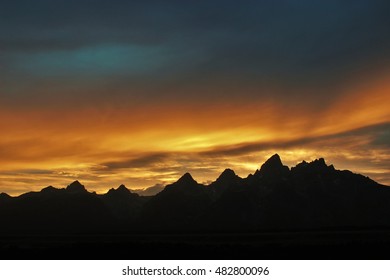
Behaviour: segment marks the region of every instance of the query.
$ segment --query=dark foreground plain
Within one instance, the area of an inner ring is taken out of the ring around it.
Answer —
[[[308,260],[312,259],[327,260],[350,259],[354,260],[363,259],[388,259],[390,250],[390,230],[367,230],[343,230],[300,232],[275,232],[244,234],[117,234],[109,235],[105,234],[97,235],[24,235],[2,236],[0,244],[0,259],[7,259],[82,259],[102,260],[113,259],[173,259],[277,259]]]

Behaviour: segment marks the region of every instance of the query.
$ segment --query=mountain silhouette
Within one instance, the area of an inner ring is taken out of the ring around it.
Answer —
[[[31,231],[40,230],[62,231],[68,229],[76,231],[108,230],[108,227],[127,230],[186,231],[200,230],[209,231],[222,230],[245,231],[292,229],[315,229],[320,228],[390,226],[389,216],[390,212],[390,189],[373,181],[367,177],[347,171],[336,170],[332,164],[328,166],[323,158],[308,162],[303,161],[290,169],[283,164],[278,154],[271,156],[254,174],[242,179],[232,169],[227,169],[213,182],[206,186],[195,181],[191,174],[187,173],[154,196],[144,197],[132,192],[123,185],[102,195],[90,192],[78,181],[73,182],[64,189],[58,189],[51,186],[44,188],[39,192],[31,192],[15,197],[2,193],[0,197],[0,216],[8,222],[3,229],[11,232],[22,229]]]
[[[5,193],[0,193],[0,199],[4,199],[5,200],[11,198],[11,196]]]
[[[145,205],[139,219],[139,223],[144,225],[148,228],[152,228],[158,231],[163,230],[177,230],[181,231],[191,229],[194,227],[194,223],[201,212],[202,213],[206,211],[207,207],[211,202],[211,198],[207,189],[204,185],[197,183],[189,173],[186,173],[176,182],[165,187],[165,189],[150,199]]]
[[[0,219],[2,224],[0,234],[34,234],[39,233],[66,234],[167,233],[236,233],[244,234],[277,231],[289,232],[318,230],[381,229],[390,228],[390,188],[377,183],[369,178],[346,170],[336,170],[333,165],[327,165],[323,157],[310,162],[303,161],[290,169],[281,162],[280,156],[276,154],[269,158],[257,171],[245,178],[238,177],[232,169],[225,169],[216,180],[208,185],[199,184],[188,172],[175,182],[164,187],[162,191],[152,196],[144,196],[134,193],[123,185],[104,194],[89,192],[78,180],[63,188],[47,187],[38,192],[29,192],[13,198],[5,193],[0,193]]]
[[[276,154],[271,157],[261,166],[260,170],[259,170],[255,172],[255,176],[259,176],[269,178],[283,177],[287,175],[288,175],[289,169],[288,167],[283,165],[279,155],[277,154]]]
[[[74,182],[67,186],[66,191],[70,193],[83,193],[87,192],[87,191],[84,186],[78,181],[74,181]]]
[[[231,193],[235,193],[235,190],[240,190],[242,187],[243,179],[236,175],[234,171],[230,169],[225,169],[220,175],[217,179],[208,186],[209,190],[213,196],[214,200],[218,200],[225,192]]]
[[[123,185],[121,185],[116,189],[111,189],[105,194],[98,197],[103,201],[109,212],[112,217],[112,222],[114,223],[110,226],[113,227],[119,223],[123,224],[122,225],[122,229],[126,229],[132,225],[140,211],[142,206],[146,200],[135,193],[133,193]]]
[[[116,189],[113,188],[111,189],[107,192],[107,196],[112,196],[123,197],[127,196],[131,194],[131,192],[126,186],[122,184]],[[137,196],[139,195],[134,195]]]

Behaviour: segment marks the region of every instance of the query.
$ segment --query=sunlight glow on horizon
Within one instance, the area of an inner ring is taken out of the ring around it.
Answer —
[[[365,159],[370,162],[388,158],[378,147],[363,155],[358,153],[358,149],[372,141],[369,134],[365,136],[337,136],[368,126],[389,123],[390,85],[382,80],[380,84],[352,88],[330,107],[319,112],[305,111],[290,104],[288,112],[284,111],[284,104],[259,101],[248,106],[222,106],[219,112],[214,104],[192,111],[190,105],[175,112],[175,103],[164,107],[165,113],[160,110],[147,110],[148,116],[143,110],[118,111],[102,111],[105,115],[103,122],[99,111],[78,109],[76,114],[73,110],[39,112],[35,111],[19,112],[15,118],[15,111],[1,110],[0,124],[2,131],[7,131],[7,136],[0,138],[1,166],[0,184],[7,193],[18,194],[30,190],[38,190],[47,185],[65,186],[77,178],[94,191],[103,192],[122,183],[127,184],[129,188],[142,188],[151,186],[157,183],[168,184],[173,182],[188,170],[200,182],[215,180],[225,168],[234,168],[238,175],[245,177],[256,170],[267,157],[277,152],[288,165],[292,166],[303,160],[309,161],[321,157],[343,169],[350,169],[355,172],[369,171],[373,178],[381,178],[380,183],[390,184],[389,169],[377,167],[376,169],[362,163]],[[320,141],[324,137],[329,139],[326,145]],[[305,139],[310,139],[311,143],[305,144]],[[252,145],[259,148],[245,148]]]

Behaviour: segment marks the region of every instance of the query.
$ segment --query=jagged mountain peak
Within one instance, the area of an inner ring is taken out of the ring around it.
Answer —
[[[194,180],[190,173],[186,172],[183,176],[179,178],[179,180],[169,185],[167,185],[161,193],[164,193],[164,191],[169,191],[176,190],[180,192],[185,192],[189,191],[190,192],[199,190],[200,184],[198,184],[198,182]]]
[[[232,177],[237,175],[235,173],[234,170],[228,168],[224,170],[219,177]]]
[[[6,193],[2,192],[1,194],[0,192],[0,199],[4,199],[11,198],[11,196]]]
[[[312,162],[310,163],[315,164],[321,166],[327,166],[324,158],[318,158],[320,159],[316,159]]]
[[[70,192],[87,192],[87,191],[84,186],[85,185],[83,185],[77,180],[75,181],[69,185],[67,186],[66,190]]]
[[[266,162],[277,162],[281,164],[282,166],[282,162],[280,157],[279,154],[276,153],[270,157]]]
[[[334,170],[334,166],[332,165],[327,165],[324,158],[318,158],[320,159],[316,159],[308,164],[308,166],[312,166],[310,167],[321,170]]]
[[[125,185],[121,184],[117,189],[113,188],[110,189],[106,194],[107,196],[112,197],[119,197],[126,198],[130,196],[138,196],[138,194],[132,193]]]
[[[327,165],[324,158],[319,158],[309,162],[303,161],[295,166],[290,170],[294,170],[294,172],[320,172],[336,170],[335,169],[333,165]]]
[[[113,189],[110,189],[109,193],[113,193],[124,194],[124,195],[126,194],[130,194],[131,192],[125,185],[121,184],[117,189],[111,188]]]
[[[279,155],[277,154],[275,154],[269,158],[262,166],[261,169],[266,168],[273,167],[271,168],[278,167],[282,167],[283,165],[283,164]]]
[[[290,170],[287,166],[284,166],[279,155],[275,154],[269,158],[261,167],[259,171],[256,172],[256,175],[267,176],[278,176],[283,175]]]
[[[193,183],[197,184],[197,183],[193,178],[191,174],[187,172],[188,173],[186,173],[175,183],[182,184],[195,184]]]
[[[228,168],[224,170],[217,179],[216,182],[222,182],[234,180],[237,176],[235,172],[231,169]]]
[[[122,192],[130,192],[130,191],[125,185],[121,184],[116,190]]]
[[[209,185],[210,189],[217,193],[221,194],[225,192],[228,189],[232,187],[238,186],[242,179],[231,169],[230,170],[229,168],[224,170],[218,178],[214,182]]]
[[[59,190],[57,189],[52,186],[50,186],[43,188],[41,191],[41,193],[51,193]]]

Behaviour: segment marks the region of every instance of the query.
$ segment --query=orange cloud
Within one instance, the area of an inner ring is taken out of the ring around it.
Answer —
[[[388,169],[376,166],[371,160],[387,161],[378,148],[372,149],[370,136],[329,137],[348,131],[389,122],[390,84],[387,79],[379,79],[374,82],[358,84],[345,90],[339,97],[323,108],[316,106],[317,110],[310,107],[310,100],[290,102],[268,98],[253,101],[233,100],[216,103],[189,103],[135,104],[126,106],[102,105],[93,107],[83,106],[72,108],[10,109],[2,108],[0,112],[0,128],[3,133],[0,139],[0,186],[14,194],[27,189],[36,189],[49,184],[63,185],[74,179],[79,179],[100,191],[108,190],[113,184],[128,183],[135,188],[174,181],[183,172],[191,170],[200,182],[213,179],[226,167],[234,168],[242,176],[254,171],[265,158],[276,151],[291,165],[302,159],[310,160],[320,156],[327,157],[344,168],[365,171],[387,182]],[[359,147],[370,151],[358,158],[356,153]],[[128,167],[112,169],[114,163],[128,163]],[[366,166],[360,162],[365,157],[369,160]],[[144,159],[152,154],[148,164]],[[135,166],[137,159],[140,164]]]

